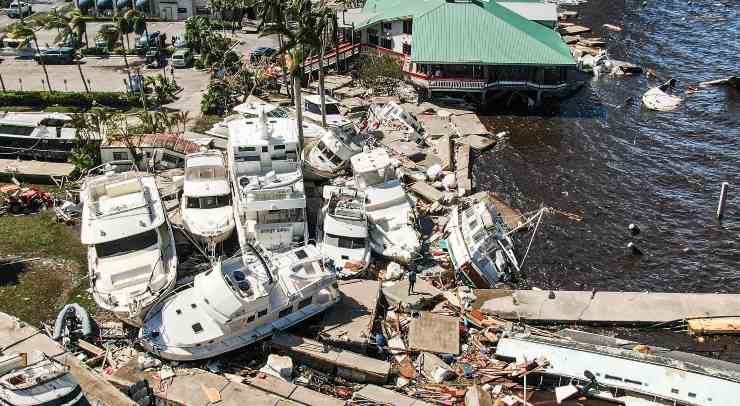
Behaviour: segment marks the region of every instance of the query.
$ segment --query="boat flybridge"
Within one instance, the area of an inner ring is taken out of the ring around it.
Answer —
[[[127,323],[139,325],[149,307],[155,303],[161,295],[169,292],[175,286],[178,261],[173,233],[157,188],[154,177],[136,172],[117,173],[88,178],[85,182],[81,196],[83,203],[81,231],[81,242],[88,246],[88,260],[90,283],[95,301],[102,308],[110,311]]]
[[[446,228],[448,234],[447,243],[453,265],[456,271],[462,274],[477,288],[494,288],[497,283],[509,281],[512,270],[519,270],[519,263],[514,252],[514,245],[510,235],[510,230],[498,213],[492,201],[487,196],[464,210],[459,206],[455,207]]]
[[[58,361],[37,350],[26,353],[17,353],[5,355],[0,355],[0,405],[15,406],[59,405],[64,406],[89,405],[79,385],[69,372],[68,368]]]
[[[256,118],[233,120],[229,124],[228,163],[232,185],[234,213],[240,246],[243,248],[252,242],[258,242],[265,250],[273,252],[282,252],[305,243],[308,238],[308,229],[306,221],[306,197],[304,189],[300,147],[294,119],[285,118],[268,118],[262,110]]]
[[[321,252],[330,268],[334,268],[341,276],[352,276],[366,269],[370,261],[370,246],[368,240],[369,234],[365,207],[366,197],[364,193],[352,188],[332,186],[324,186],[323,191],[323,196],[325,203],[320,212],[317,224],[317,234]]]
[[[210,150],[187,155],[185,159],[185,176],[183,184],[183,193],[181,205],[181,214],[184,228],[199,240],[211,246],[224,241],[233,232],[235,225],[233,218],[233,212],[231,190],[224,157],[220,151]]]
[[[397,176],[387,151],[382,148],[376,148],[370,151],[353,156],[351,161],[356,189],[364,191],[367,198],[366,210],[368,219],[371,225],[370,234],[370,245],[373,251],[386,257],[405,263],[410,261],[412,257],[418,253],[421,247],[419,235],[415,227],[414,211],[410,200]]]
[[[242,248],[242,255],[218,262],[207,272],[196,275],[192,286],[169,297],[154,307],[148,315],[140,332],[143,348],[164,359],[183,361],[209,358],[246,346],[296,324],[323,311],[339,301],[341,297],[338,289],[335,273],[323,269],[321,253],[314,245],[307,245],[279,254],[268,255],[257,245],[248,245]]]
[[[78,143],[76,130],[72,124],[72,117],[68,115],[59,113],[23,113],[9,112],[0,114],[0,154],[36,159],[61,160],[66,161],[74,148]]]

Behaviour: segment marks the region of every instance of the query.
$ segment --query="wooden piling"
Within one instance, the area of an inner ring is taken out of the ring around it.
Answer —
[[[727,190],[729,186],[729,182],[722,182],[721,187],[720,196],[716,216],[718,220],[722,219],[725,209],[727,197]]]

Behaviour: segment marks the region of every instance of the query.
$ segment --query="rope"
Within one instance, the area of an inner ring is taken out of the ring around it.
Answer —
[[[523,257],[519,264],[519,268],[521,269],[526,259],[529,252],[535,236],[539,225],[540,225],[541,220],[544,213],[544,210],[540,212],[540,213],[531,238],[524,256]]]
[[[41,139],[38,139],[35,144],[30,147],[18,150],[19,151],[9,152],[0,152],[0,155],[14,155],[22,153],[31,150],[35,149],[35,148],[41,141]],[[11,147],[1,147],[7,149],[13,148]]]

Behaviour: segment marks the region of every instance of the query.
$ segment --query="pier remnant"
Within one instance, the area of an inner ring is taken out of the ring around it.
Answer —
[[[721,185],[720,197],[716,214],[717,219],[720,220],[722,219],[726,206],[727,194],[727,190],[729,186],[729,182],[723,182]]]

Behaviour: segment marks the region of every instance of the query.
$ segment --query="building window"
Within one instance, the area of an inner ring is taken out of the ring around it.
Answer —
[[[377,32],[377,31],[373,29],[369,29],[367,33],[368,33],[368,43],[377,46],[379,43]]]
[[[411,45],[409,44],[402,44],[402,48],[403,48],[402,52],[406,55],[411,55]]]
[[[392,41],[390,38],[381,38],[380,41],[380,45],[382,48],[391,49],[393,48]]]
[[[126,152],[113,152],[113,160],[115,161],[128,160],[128,153]]]
[[[209,8],[207,7],[199,6],[195,8],[195,14],[198,15],[210,15],[211,13]]]
[[[412,33],[412,20],[407,20],[403,21],[403,33],[411,35]]]
[[[188,13],[188,9],[186,8],[182,8],[178,7],[178,14],[186,14]]]
[[[384,22],[383,24],[382,22],[382,27],[383,31],[391,31],[392,29],[392,23],[388,22]]]

